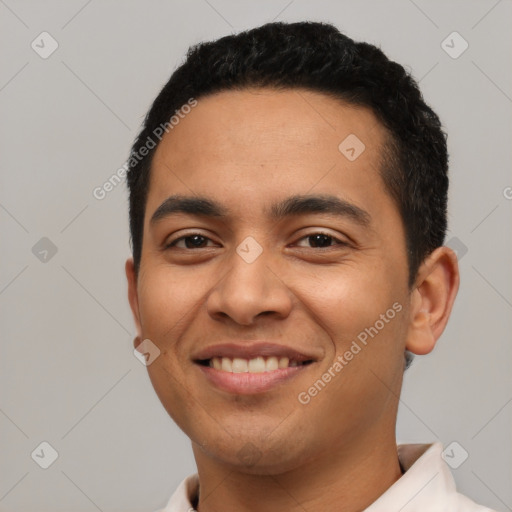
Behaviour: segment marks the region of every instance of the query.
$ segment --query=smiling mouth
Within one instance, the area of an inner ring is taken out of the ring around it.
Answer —
[[[278,357],[274,356],[266,357],[259,356],[251,359],[222,357],[214,357],[210,359],[205,359],[196,361],[197,364],[217,370],[221,372],[232,373],[263,373],[275,371],[281,369],[292,368],[311,364],[313,360],[300,361],[291,359],[287,357]]]

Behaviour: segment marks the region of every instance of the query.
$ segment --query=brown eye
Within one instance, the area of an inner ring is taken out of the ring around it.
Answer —
[[[194,249],[206,247],[207,242],[211,239],[199,234],[191,234],[193,235],[184,236],[177,239],[168,244],[165,248],[176,247],[183,249]],[[178,245],[180,242],[182,245]]]
[[[297,244],[301,247],[316,248],[327,248],[332,247],[335,245],[347,245],[347,244],[329,234],[318,232],[319,233],[314,233],[301,238],[300,241],[305,240],[308,245]]]
[[[320,233],[308,236],[308,240],[312,247],[325,247],[330,246],[332,241],[333,241],[333,237]]]

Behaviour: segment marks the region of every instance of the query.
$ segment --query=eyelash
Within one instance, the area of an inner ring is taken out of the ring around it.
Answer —
[[[330,249],[336,246],[348,246],[349,244],[339,239],[328,233],[319,231],[317,232],[310,233],[300,238],[299,241],[317,235],[323,235],[331,239],[333,241],[338,243],[327,247],[308,247],[311,249]],[[170,249],[174,247],[179,242],[195,236],[199,236],[207,240],[211,241],[211,239],[205,236],[200,233],[190,233],[190,234],[180,237],[176,239],[165,245],[164,249]],[[193,248],[180,248],[178,249],[188,250],[190,251],[199,249],[203,249],[206,247],[200,247],[195,249]]]

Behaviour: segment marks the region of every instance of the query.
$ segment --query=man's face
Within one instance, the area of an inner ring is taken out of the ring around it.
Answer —
[[[162,352],[147,370],[163,406],[193,442],[196,457],[206,457],[255,473],[275,473],[297,467],[330,450],[350,450],[359,438],[378,441],[394,435],[397,401],[403,375],[403,359],[409,320],[408,269],[403,226],[400,215],[379,174],[381,157],[386,138],[384,129],[368,109],[352,107],[320,94],[302,90],[276,91],[259,89],[222,93],[197,100],[199,104],[164,137],[154,156],[144,222],[144,235],[139,277],[131,286],[136,291],[135,316],[141,338],[151,340]],[[171,200],[152,221],[154,214],[169,197],[178,195],[213,202],[223,215],[210,215],[209,209],[171,212]],[[294,349],[310,362],[286,368],[285,349]],[[245,371],[244,360],[257,373],[229,373],[230,360],[239,355],[235,368]],[[217,354],[224,369],[210,368],[204,350],[212,348],[208,356]],[[279,368],[273,371],[270,356],[276,355]]]

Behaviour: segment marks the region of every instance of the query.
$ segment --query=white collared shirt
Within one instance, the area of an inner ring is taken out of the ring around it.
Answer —
[[[477,504],[457,492],[454,480],[448,466],[441,455],[444,446],[439,442],[431,444],[404,444],[398,445],[398,456],[405,473],[373,503],[364,512],[495,512],[491,509]],[[165,508],[156,512],[195,512],[192,504],[197,496],[199,485],[198,475],[194,474],[183,480],[169,500]]]

